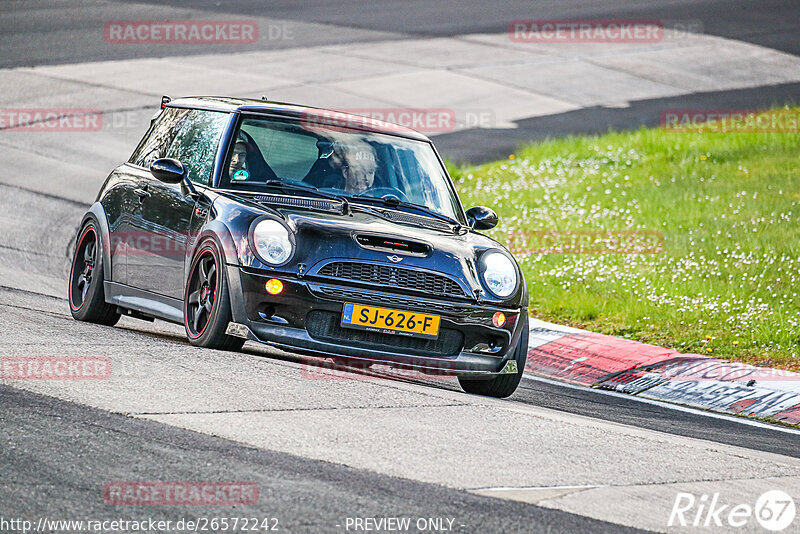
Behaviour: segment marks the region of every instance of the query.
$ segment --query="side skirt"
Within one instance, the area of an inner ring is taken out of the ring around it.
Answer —
[[[113,304],[125,309],[134,311],[148,316],[183,325],[183,304],[181,300],[168,297],[115,282],[104,281],[104,287],[106,302]]]

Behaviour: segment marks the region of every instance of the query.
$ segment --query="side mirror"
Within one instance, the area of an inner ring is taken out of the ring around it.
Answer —
[[[169,158],[162,158],[153,162],[150,166],[150,171],[153,176],[164,183],[173,184],[177,184],[183,181],[186,171],[182,163],[177,160]]]
[[[181,183],[181,190],[184,196],[190,196],[196,199],[199,195],[191,182],[187,176],[186,169],[180,161],[169,158],[162,158],[153,162],[150,166],[150,171],[153,176],[164,183],[173,184]]]
[[[466,212],[467,219],[470,227],[476,230],[488,230],[494,228],[498,222],[498,218],[495,212],[491,209],[487,207],[478,206],[469,209]]]

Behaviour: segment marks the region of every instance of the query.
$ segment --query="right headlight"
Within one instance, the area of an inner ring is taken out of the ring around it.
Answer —
[[[279,265],[285,263],[292,255],[294,247],[288,229],[276,220],[268,219],[264,219],[256,224],[252,233],[253,248],[258,257],[264,262],[271,265]]]
[[[491,293],[500,298],[506,298],[512,295],[517,287],[517,273],[512,260],[505,255],[499,252],[490,251],[484,254],[481,259],[483,266],[482,276],[487,287]]]

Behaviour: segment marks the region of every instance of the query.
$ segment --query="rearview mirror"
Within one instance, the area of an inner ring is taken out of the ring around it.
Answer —
[[[182,182],[186,173],[185,168],[181,162],[177,160],[169,158],[162,158],[153,162],[150,166],[150,171],[153,176],[164,183],[175,184]]]
[[[466,211],[467,220],[471,228],[478,230],[488,230],[494,228],[498,222],[498,218],[495,212],[488,207],[476,206]]]

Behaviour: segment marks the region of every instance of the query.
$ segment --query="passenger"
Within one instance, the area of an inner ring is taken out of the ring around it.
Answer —
[[[345,163],[343,153],[344,148],[341,143],[325,140],[317,141],[318,157],[306,175],[303,181],[315,187],[322,188],[335,188],[342,189],[344,182],[343,167]]]
[[[249,171],[247,168],[247,158],[248,148],[247,143],[243,140],[238,140],[234,146],[229,166],[229,175],[231,180],[247,180],[249,177]]]

